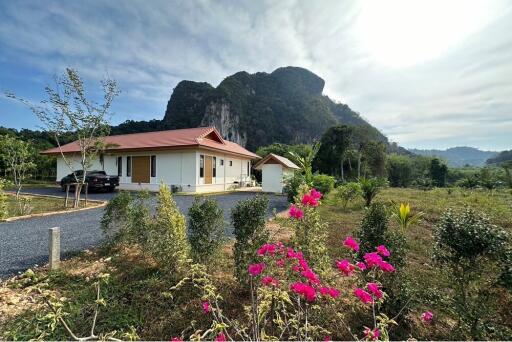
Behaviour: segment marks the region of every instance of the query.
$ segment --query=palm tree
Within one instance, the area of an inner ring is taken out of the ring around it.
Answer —
[[[315,142],[310,149],[309,148],[305,155],[300,155],[294,152],[288,152],[289,155],[296,161],[298,165],[302,170],[304,172],[306,181],[308,185],[312,185],[313,178],[312,165],[317,153],[318,153],[321,144],[319,142]]]

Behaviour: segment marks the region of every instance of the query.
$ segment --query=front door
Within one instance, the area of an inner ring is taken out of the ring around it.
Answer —
[[[132,156],[132,183],[150,183],[150,156]]]
[[[204,180],[205,184],[212,184],[213,164],[212,160],[212,156],[205,156],[205,170],[204,168],[205,174],[205,178]]]

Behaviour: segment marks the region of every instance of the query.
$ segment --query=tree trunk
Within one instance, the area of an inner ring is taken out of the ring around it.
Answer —
[[[74,208],[78,208],[79,206],[80,201],[80,197],[81,191],[83,184],[79,183],[78,182],[75,186],[75,191]]]
[[[343,182],[345,181],[344,176],[344,157],[342,157],[340,165],[341,174],[341,178]]]

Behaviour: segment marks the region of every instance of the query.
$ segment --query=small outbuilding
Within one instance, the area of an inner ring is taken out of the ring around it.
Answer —
[[[300,169],[300,168],[287,158],[271,153],[254,165],[254,168],[262,171],[262,189],[264,192],[281,193],[283,192],[284,182],[285,178],[293,176],[294,171]]]

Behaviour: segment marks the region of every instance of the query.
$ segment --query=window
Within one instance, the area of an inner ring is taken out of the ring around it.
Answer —
[[[232,166],[233,165],[233,161],[230,160],[229,162],[229,166]]]
[[[215,178],[216,176],[216,157],[213,157],[212,170],[212,177]]]
[[[120,156],[118,157],[117,158],[117,162],[118,176],[121,177],[122,175],[122,157]]]
[[[247,176],[251,175],[250,174],[250,163],[248,160],[247,165]]]
[[[150,171],[151,177],[156,177],[156,157],[157,156],[153,155],[151,157],[151,169]]]
[[[131,156],[127,156],[126,158],[127,162],[126,169],[126,175],[127,177],[131,177],[131,169],[132,165],[131,160]]]
[[[220,166],[223,166],[224,164],[224,159],[220,159]]]
[[[204,155],[200,155],[200,178],[203,178],[204,176]]]

